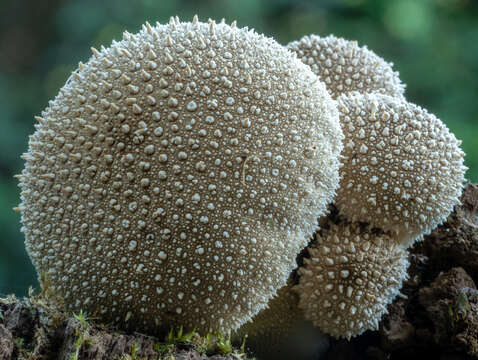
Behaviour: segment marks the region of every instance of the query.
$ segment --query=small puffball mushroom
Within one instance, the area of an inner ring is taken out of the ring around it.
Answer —
[[[304,63],[310,66],[313,72],[318,75],[325,84],[334,99],[344,93],[355,91],[363,93],[376,92],[398,97],[402,97],[405,90],[405,85],[401,83],[398,72],[392,70],[393,64],[387,62],[366,47],[359,47],[356,41],[350,41],[330,35],[326,37],[320,37],[316,35],[309,35],[288,44],[287,48],[295,52]]]
[[[288,284],[280,289],[275,297],[270,300],[267,307],[256,315],[239,329],[235,335],[235,342],[239,345],[245,336],[246,349],[254,355],[264,359],[290,359],[293,357],[296,359],[309,359],[316,358],[318,352],[325,350],[327,343],[327,337],[309,322],[305,320],[302,310],[298,306],[299,299],[297,293],[292,290],[293,286],[291,279]]]
[[[458,202],[462,190],[466,168],[463,163],[464,154],[460,147],[460,143],[442,122],[424,109],[411,103],[382,94],[355,94],[343,95],[338,98],[341,125],[345,136],[343,155],[343,166],[340,170],[341,180],[335,201],[340,212],[350,220],[369,222],[375,227],[397,233],[397,240],[404,245],[408,245],[443,222]]]
[[[316,234],[316,243],[307,248],[311,259],[304,259],[305,265],[299,269],[300,281],[294,289],[299,293],[300,299],[299,305],[304,311],[305,318],[311,321],[323,331],[336,338],[344,338],[349,339],[369,329],[377,329],[379,320],[387,311],[386,305],[391,303],[399,292],[403,280],[407,278],[408,257],[405,248],[391,242],[390,235],[363,226],[358,223],[344,223],[337,225],[332,224],[329,230],[322,230],[322,235]]]
[[[266,308],[261,311],[239,329],[235,337],[239,341],[246,336],[246,348],[256,356],[264,357],[277,356],[282,344],[287,343],[287,339],[295,328],[304,320],[302,312],[298,307],[298,297],[296,293],[292,291],[292,286],[289,284],[279,289],[275,297],[270,300]]]
[[[93,56],[75,71],[60,92],[38,119],[37,130],[30,138],[25,167],[20,177],[22,222],[28,252],[38,272],[49,276],[55,290],[62,295],[69,310],[95,312],[103,319],[122,327],[154,332],[179,325],[200,331],[229,331],[238,327],[263,308],[279,287],[283,286],[295,264],[295,257],[316,227],[316,220],[333,198],[337,184],[342,135],[335,103],[317,77],[290,52],[273,40],[246,28],[198,21],[196,16],[192,22],[182,22],[173,17],[168,25],[145,25],[138,34],[125,33],[123,39],[100,51],[93,49]]]
[[[283,336],[284,334],[288,334],[303,318],[302,312],[298,307],[298,295],[293,291],[291,281],[287,285],[278,290],[277,294],[271,299],[266,307],[249,321],[242,326],[238,332],[241,335],[246,335],[250,338],[257,338],[261,341],[265,338],[272,341]],[[271,339],[271,334],[275,339]]]

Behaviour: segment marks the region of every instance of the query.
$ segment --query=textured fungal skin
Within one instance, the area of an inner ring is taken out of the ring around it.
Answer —
[[[405,248],[391,242],[390,235],[363,226],[358,223],[349,223],[345,222],[338,225],[331,225],[330,230],[322,230],[322,235],[317,234],[315,244],[308,247],[310,259],[304,259],[305,265],[299,269],[300,279],[295,289],[300,295],[299,305],[304,311],[305,318],[311,321],[323,331],[337,338],[350,338],[370,329],[377,329],[379,320],[387,311],[386,306],[396,297],[407,274],[408,260]]]
[[[351,220],[369,222],[375,227],[395,232],[400,243],[406,245],[428,233],[439,224],[443,222],[458,202],[462,190],[466,168],[463,163],[465,155],[460,148],[460,143],[442,122],[424,109],[414,104],[382,94],[354,94],[339,96],[338,103],[341,125],[345,135],[343,155],[343,166],[340,170],[341,180],[335,201],[341,213]]]
[[[292,289],[292,284],[289,284],[278,290],[276,296],[269,301],[268,306],[251,319],[251,322],[245,323],[239,330],[236,336],[240,342],[245,336],[247,348],[252,350],[254,355],[268,358],[272,357],[276,357],[285,350],[285,346],[291,339],[293,335],[305,321],[302,311],[298,306],[298,296]]]
[[[387,62],[366,47],[359,47],[356,41],[350,41],[330,35],[326,37],[320,37],[316,35],[309,35],[288,44],[287,48],[296,53],[303,62],[311,67],[312,71],[324,81],[329,91],[334,99],[342,94],[357,91],[363,93],[377,92],[397,97],[404,97],[405,85],[401,83],[397,72],[392,69],[393,64]]]
[[[295,263],[295,257],[316,227],[316,220],[332,199],[338,180],[338,156],[343,146],[336,105],[316,76],[290,52],[271,39],[251,31],[222,23],[181,22],[176,18],[166,25],[146,26],[136,35],[125,33],[123,40],[94,53],[87,63],[81,64],[40,117],[24,158],[26,162],[20,181],[22,202],[20,208],[28,252],[38,272],[45,271],[70,310],[98,311],[99,316],[120,326],[148,331],[178,325],[203,331],[235,329],[261,309],[286,280]]]
[[[233,341],[240,345],[245,338],[246,351],[261,359],[288,360],[293,358],[298,360],[315,359],[328,349],[328,337],[304,318],[303,312],[298,305],[299,299],[298,295],[293,289],[293,282],[290,278],[287,285],[278,290],[276,296],[269,301],[268,306],[252,318],[250,322],[245,323],[236,333]]]

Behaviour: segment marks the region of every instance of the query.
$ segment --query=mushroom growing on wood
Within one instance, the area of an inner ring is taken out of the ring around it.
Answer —
[[[321,235],[317,233],[316,243],[307,248],[311,259],[304,259],[305,265],[299,268],[299,285],[295,286],[300,298],[299,307],[303,308],[305,318],[311,321],[323,331],[337,338],[350,338],[370,329],[377,329],[379,320],[387,311],[386,307],[398,295],[403,280],[407,278],[408,256],[407,251],[400,245],[393,243],[390,234],[355,223],[344,222],[338,225],[331,224],[329,229],[323,229]]]
[[[295,264],[295,257],[316,227],[316,221],[333,197],[338,183],[339,156],[342,138],[336,105],[318,78],[293,54],[273,40],[246,28],[198,21],[196,16],[192,22],[181,22],[175,17],[166,25],[146,26],[136,35],[125,33],[123,39],[100,51],[93,49],[93,56],[75,71],[57,96],[43,112],[24,157],[26,164],[20,179],[22,220],[28,252],[38,272],[47,272],[56,291],[63,296],[69,310],[95,312],[103,319],[125,327],[154,332],[160,328],[180,325],[202,331],[229,331],[238,327],[259,311],[286,281]]]
[[[316,35],[309,35],[288,44],[287,48],[297,54],[300,59],[312,69],[325,83],[333,98],[337,98],[341,94],[356,91],[363,93],[375,92],[397,97],[402,97],[406,87],[400,80],[397,72],[392,69],[393,64],[387,62],[366,47],[359,47],[356,41],[350,41],[330,35],[326,37],[320,37]]]
[[[396,233],[399,243],[406,245],[421,237],[443,222],[458,202],[462,190],[466,168],[463,163],[464,154],[460,147],[460,143],[441,121],[421,107],[403,100],[380,94],[365,94],[353,93],[337,98],[341,124],[345,136],[343,153],[343,166],[340,170],[341,180],[335,202],[341,213],[350,220],[367,222],[378,228]]]

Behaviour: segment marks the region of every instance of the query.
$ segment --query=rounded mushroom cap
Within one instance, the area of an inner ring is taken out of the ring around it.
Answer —
[[[350,338],[370,329],[377,329],[379,320],[387,311],[386,306],[396,297],[407,274],[408,261],[406,249],[391,242],[390,235],[362,226],[358,223],[343,223],[331,226],[329,230],[322,230],[322,235],[317,234],[317,243],[308,247],[310,259],[304,259],[305,265],[299,269],[299,284],[295,287],[300,297],[299,305],[304,311],[305,318],[311,321],[323,331],[336,338]]]
[[[380,94],[355,94],[343,95],[338,98],[341,125],[345,136],[343,155],[343,166],[340,170],[341,180],[335,201],[341,213],[353,221],[363,221],[385,230],[397,232],[399,241],[405,245],[427,233],[444,221],[457,203],[462,190],[466,168],[463,164],[464,154],[459,147],[460,143],[441,121],[421,107],[408,102]]]
[[[310,66],[313,72],[318,75],[325,84],[334,99],[344,93],[355,91],[363,93],[376,92],[398,97],[402,97],[405,90],[405,85],[401,83],[397,72],[392,71],[393,63],[388,63],[365,46],[360,48],[357,42],[347,40],[330,35],[326,37],[320,37],[316,35],[309,35],[288,44],[287,48],[295,52],[304,63]]]
[[[99,51],[77,69],[44,112],[30,141],[20,185],[22,189],[22,219],[28,252],[38,272],[46,272],[70,310],[97,311],[103,319],[124,327],[151,331],[178,325],[203,331],[228,331],[238,327],[265,306],[295,266],[295,256],[306,244],[308,235],[314,232],[317,217],[324,212],[338,185],[338,159],[342,138],[336,105],[318,78],[290,52],[271,39],[247,29],[241,29],[221,23],[181,22],[176,18],[166,25],[146,26],[136,35],[125,33],[123,40]]]

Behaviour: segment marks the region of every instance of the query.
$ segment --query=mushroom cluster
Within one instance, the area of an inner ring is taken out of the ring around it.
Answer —
[[[363,221],[396,234],[395,238],[399,243],[407,245],[429,232],[445,220],[459,200],[464,178],[463,153],[459,147],[459,142],[442,122],[424,109],[414,104],[382,94],[353,94],[339,96],[340,121],[346,138],[342,155],[341,181],[335,201],[342,214],[352,221]]]
[[[464,154],[457,139],[439,119],[422,108],[407,101],[404,95],[405,88],[391,65],[365,47],[358,47],[357,43],[330,36],[323,38],[312,35],[286,45],[324,81],[331,95],[337,100],[341,126],[345,136],[340,173],[341,180],[334,202],[340,213],[350,225],[334,226],[316,239],[307,249],[311,257],[299,271],[300,279],[297,288],[305,317],[333,336],[349,338],[376,327],[377,322],[386,311],[386,306],[398,293],[407,270],[406,248],[444,221],[457,203],[462,190],[466,168],[463,163]],[[368,228],[360,228],[357,222],[367,223]]]
[[[312,35],[290,43],[288,47],[323,80],[332,96],[337,99],[341,126],[345,136],[342,164],[340,174],[341,180],[335,201],[341,213],[353,221],[367,222],[376,227],[395,233],[394,239],[406,247],[444,221],[458,200],[462,190],[466,168],[463,163],[464,154],[457,139],[440,120],[420,107],[407,101],[404,96],[405,87],[391,65],[365,47],[359,47],[355,41],[349,41],[330,36],[324,38]]]
[[[298,270],[299,284],[294,287],[300,297],[298,307],[304,311],[304,316],[325,332],[337,338],[350,338],[370,329],[376,329],[379,320],[387,311],[386,307],[399,293],[403,280],[407,278],[407,247],[445,220],[460,196],[466,168],[463,164],[464,155],[460,148],[460,143],[441,121],[421,107],[406,101],[404,94],[405,86],[389,64],[365,47],[359,47],[356,42],[329,36],[324,38],[312,35],[286,45],[323,80],[333,98],[337,100],[341,126],[345,136],[340,173],[341,179],[335,202],[340,214],[338,224],[333,224],[330,219],[322,219],[320,224],[326,228],[315,234],[315,238],[307,249],[309,257]],[[255,317],[262,324],[266,315],[273,319],[270,311],[264,311]],[[276,319],[275,323],[280,324],[282,319]]]
[[[317,227],[317,218],[325,212],[338,184],[339,155],[343,146],[336,105],[317,76],[292,53],[273,40],[248,29],[211,21],[203,23],[195,17],[191,23],[172,18],[169,24],[145,25],[137,35],[125,33],[123,39],[100,51],[93,49],[93,56],[75,71],[57,96],[37,120],[36,132],[30,138],[25,167],[20,177],[22,218],[27,250],[38,273],[45,272],[71,311],[85,310],[122,327],[154,332],[159,329],[180,326],[201,331],[229,331],[238,327],[259,311],[286,281],[295,265],[295,256],[306,246],[307,238]]]
[[[240,332],[275,340],[291,334],[304,317],[332,336],[349,338],[375,327],[407,277],[407,247],[444,220],[459,199],[466,169],[460,143],[438,118],[404,98],[405,87],[391,65],[365,47],[337,37],[307,36],[284,47],[274,40],[234,24],[201,22],[195,16],[191,23],[174,18],[167,24],[146,25],[136,34],[125,33],[122,40],[100,50],[92,49],[93,56],[76,70],[42,114],[23,157],[26,165],[20,177],[21,211],[26,248],[39,274],[45,272],[70,311],[85,310],[123,328],[159,333],[177,325],[202,332],[235,330],[255,316]],[[309,256],[298,271],[298,285],[285,285],[296,265],[296,257],[305,247],[332,200],[340,211],[341,223],[327,223],[308,248]]]

